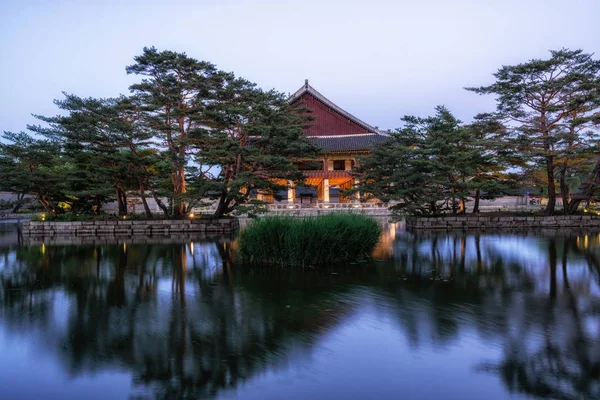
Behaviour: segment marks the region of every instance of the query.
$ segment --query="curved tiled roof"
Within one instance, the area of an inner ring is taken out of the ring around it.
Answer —
[[[319,146],[324,150],[328,152],[366,151],[370,150],[377,144],[387,141],[390,137],[388,135],[377,133],[370,133],[366,134],[343,135],[329,136],[307,136],[306,138],[310,140]]]
[[[308,80],[305,80],[305,84],[303,86],[290,96],[289,101],[293,102],[301,97],[307,92],[339,114],[345,117],[354,122],[368,131],[375,133],[379,132],[378,129],[370,125],[344,110],[328,99],[310,85],[308,84]]]

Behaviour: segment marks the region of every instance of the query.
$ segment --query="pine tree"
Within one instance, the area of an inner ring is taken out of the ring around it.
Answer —
[[[511,167],[523,165],[520,159],[514,157],[512,147],[503,140],[506,133],[506,127],[489,115],[485,114],[476,115],[474,122],[463,127],[467,132],[470,147],[475,151],[474,158],[468,162],[473,166],[471,183],[473,194],[473,213],[479,213],[480,199],[492,200],[503,195],[515,192],[519,181],[518,174],[506,172]]]
[[[23,132],[18,133],[4,132],[2,138],[5,143],[0,142],[0,186],[0,190],[4,190],[17,193],[34,195],[36,199],[50,215],[55,216],[62,211],[59,206],[60,201],[68,201],[64,192],[64,174],[68,173],[69,167],[61,157],[60,147],[57,143],[47,140],[41,140]]]
[[[548,188],[548,200],[546,214],[554,214],[556,200],[556,169],[560,166],[566,175],[570,164],[563,161],[571,156],[573,148],[587,146],[584,131],[597,138],[594,123],[594,118],[600,106],[600,61],[592,59],[592,55],[585,53],[581,50],[563,50],[551,51],[550,58],[541,60],[537,59],[513,66],[504,66],[495,73],[496,82],[488,86],[466,89],[481,94],[497,94],[497,104],[496,117],[510,125],[512,129],[505,140],[512,141],[514,149],[531,163],[545,165]]]
[[[149,181],[153,165],[156,161],[156,151],[150,147],[151,134],[140,125],[140,113],[136,98],[121,97],[105,99],[85,98],[66,94],[64,99],[55,101],[58,107],[68,114],[51,117],[37,117],[48,124],[48,127],[32,127],[36,132],[59,141],[63,145],[65,156],[69,157],[74,166],[73,172],[66,177],[71,195],[78,200],[79,208],[84,210],[92,208],[98,214],[103,203],[112,198],[117,200],[119,215],[128,215],[127,200],[128,192],[134,190],[141,197],[147,217],[151,215],[145,194],[149,187]]]
[[[255,85],[243,79],[235,79],[227,84],[219,95],[218,100],[207,109],[207,114],[211,118],[214,128],[199,131],[192,138],[192,147],[195,152],[195,160],[198,166],[196,178],[193,185],[196,198],[209,197],[217,200],[216,218],[233,211],[254,213],[262,204],[258,201],[250,201],[250,196],[253,191],[257,190],[264,194],[274,195],[280,190],[287,189],[290,181],[299,182],[303,177],[294,165],[294,161],[315,157],[319,151],[317,147],[302,137],[302,130],[308,119],[305,109],[300,106],[292,106],[284,95],[275,91],[265,91],[257,89]]]
[[[220,71],[211,63],[193,59],[185,54],[168,51],[158,51],[155,47],[144,48],[142,55],[135,57],[135,63],[125,68],[128,74],[142,75],[143,79],[138,83],[132,85],[130,89],[142,102],[142,121],[148,130],[158,134],[170,162],[172,194],[175,216],[183,216],[188,212],[185,200],[186,186],[186,163],[189,157],[190,136],[210,126],[211,122],[206,113],[207,107],[214,101],[226,81],[234,79],[232,75]]]
[[[399,202],[391,208],[397,213],[413,215],[438,215],[450,211],[454,213],[465,213],[467,200],[475,192],[477,203],[484,192],[485,198],[493,198],[505,193],[506,187],[502,181],[493,177],[501,167],[489,146],[491,142],[483,139],[482,131],[472,126],[464,126],[444,106],[437,106],[435,116],[423,118],[411,116],[404,117],[405,126],[390,134],[390,140],[374,149],[372,154],[362,158],[357,172],[361,183],[357,188],[364,196],[377,198],[385,202],[394,201]],[[479,211],[476,203],[474,212]]]

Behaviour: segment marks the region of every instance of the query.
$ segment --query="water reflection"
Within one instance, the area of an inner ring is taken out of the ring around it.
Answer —
[[[235,263],[235,242],[228,238],[195,237],[172,243],[144,243],[124,242],[69,245],[61,243],[11,241],[0,243],[0,346],[9,356],[0,360],[0,380],[8,397],[39,398],[48,393],[59,393],[64,398],[78,398],[75,386],[64,383],[91,377],[80,389],[93,398],[92,381],[101,381],[110,372],[111,397],[196,398],[237,395],[242,398],[371,397],[447,398],[449,394],[477,400],[484,389],[488,398],[531,396],[543,398],[600,398],[600,235],[573,232],[494,234],[411,234],[389,225],[375,254],[380,261],[368,265],[316,270],[248,269]],[[26,365],[27,379],[18,379],[24,372],[14,365]],[[59,377],[53,381],[36,378],[49,374]]]

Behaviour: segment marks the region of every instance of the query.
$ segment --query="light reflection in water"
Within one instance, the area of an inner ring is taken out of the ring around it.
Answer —
[[[70,399],[109,393],[109,397],[205,397],[236,394],[241,398],[307,398],[323,392],[337,397],[442,398],[480,399],[484,390],[488,399],[527,396],[543,398],[600,398],[600,234],[591,232],[481,233],[407,233],[400,224],[384,224],[382,239],[374,254],[379,262],[328,269],[254,269],[235,264],[236,242],[231,238],[154,238],[72,245],[56,239],[24,243],[24,239],[0,232],[0,381],[8,398],[40,398],[51,392]]]

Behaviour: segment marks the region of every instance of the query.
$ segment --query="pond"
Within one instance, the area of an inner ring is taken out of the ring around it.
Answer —
[[[600,398],[600,236],[597,232],[443,233],[412,235],[395,224],[387,224],[373,263],[321,269],[296,269],[252,268],[237,264],[235,237],[195,237],[185,241],[155,238],[84,243],[31,240],[19,236],[16,224],[0,224],[0,399],[240,398],[245,399],[343,399],[356,398],[391,399],[475,399],[536,398],[587,399]]]

